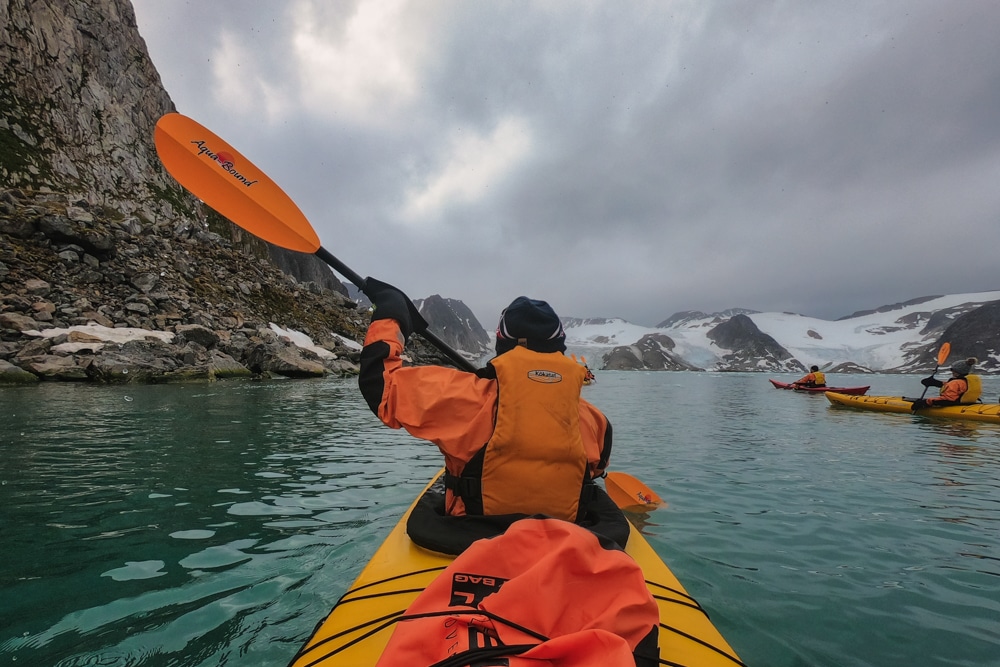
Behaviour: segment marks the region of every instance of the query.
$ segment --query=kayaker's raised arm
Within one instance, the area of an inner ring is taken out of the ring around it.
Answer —
[[[559,318],[547,302],[520,297],[504,310],[497,328],[496,357],[475,374],[440,366],[404,366],[402,356],[408,336],[426,323],[403,292],[375,280],[371,295],[374,310],[361,359],[359,386],[371,409],[384,423],[435,443],[445,457],[447,498],[445,507],[449,515],[543,514],[573,521],[585,515],[598,487],[592,481],[607,467],[611,449],[611,428],[606,416],[580,396],[589,368],[565,355],[565,335]]]

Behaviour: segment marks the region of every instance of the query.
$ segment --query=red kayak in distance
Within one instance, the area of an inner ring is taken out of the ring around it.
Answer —
[[[782,389],[806,392],[819,393],[832,392],[850,395],[864,395],[871,386],[845,387],[833,387],[829,386],[817,387],[806,387],[796,386],[791,383],[782,382],[772,379],[769,380],[776,389]]]

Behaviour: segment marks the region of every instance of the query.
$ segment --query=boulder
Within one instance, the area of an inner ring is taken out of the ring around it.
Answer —
[[[179,348],[155,338],[147,338],[143,340],[133,340],[116,347],[106,347],[101,354],[95,357],[90,365],[90,375],[95,381],[112,384],[141,383],[163,381],[165,375],[184,366],[178,359]]]
[[[207,349],[211,349],[217,346],[220,341],[220,335],[213,330],[203,326],[195,324],[180,324],[174,328],[177,338],[178,343],[193,342],[197,343]]]
[[[47,297],[51,291],[51,286],[49,282],[39,279],[27,279],[24,284],[24,291],[29,295],[41,297]]]
[[[37,329],[39,325],[35,319],[18,313],[5,312],[0,314],[0,329],[11,329],[19,332],[23,332]]]
[[[106,259],[114,256],[115,246],[115,239],[113,235],[103,230],[97,229],[83,221],[71,219],[67,217],[54,215],[46,215],[38,221],[38,228],[43,234],[54,242],[75,245],[94,256],[101,259]]]
[[[21,362],[26,369],[43,379],[50,380],[77,381],[86,381],[90,379],[88,372],[89,360],[79,363],[75,356],[44,355],[23,359]]]
[[[326,369],[316,355],[297,347],[276,342],[255,344],[248,352],[246,362],[251,371],[257,374],[271,373],[290,378],[323,377],[326,373]]]
[[[252,372],[247,368],[228,355],[218,350],[209,350],[210,359],[208,363],[208,367],[212,377],[219,379],[248,378],[252,376]]]
[[[38,376],[15,365],[7,361],[0,359],[0,384],[28,384],[37,382],[39,380]]]

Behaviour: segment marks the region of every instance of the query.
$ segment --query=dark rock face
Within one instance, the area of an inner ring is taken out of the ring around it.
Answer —
[[[471,310],[461,301],[442,297],[438,295],[433,295],[425,299],[415,300],[415,304],[434,332],[451,347],[468,355],[470,359],[477,359],[489,351],[489,337]]]
[[[915,372],[932,369],[937,361],[937,355],[942,345],[947,341],[951,346],[951,354],[945,363],[946,367],[957,360],[973,357],[977,358],[976,371],[982,373],[994,373],[1000,370],[1000,302],[990,302],[972,309],[960,307],[946,312],[942,311],[933,318],[935,329],[940,331],[938,342],[915,351],[913,356],[905,367]]]
[[[70,192],[93,208],[108,206],[126,215],[149,219],[189,212],[192,204],[161,167],[151,140],[153,126],[160,116],[175,109],[161,82],[138,31],[132,6],[128,0],[100,0],[85,3],[60,0],[6,3],[0,8],[0,162],[0,183],[22,189]],[[57,227],[68,224],[64,219],[51,221]],[[81,244],[91,255],[96,248]]]
[[[929,372],[936,366],[938,353],[945,342],[951,344],[951,353],[945,365],[971,356],[980,360],[975,369],[981,373],[994,373],[1000,371],[1000,362],[997,358],[1000,353],[1000,302],[990,302],[983,304],[962,304],[953,308],[922,314],[920,321],[926,321],[920,333],[934,336],[935,340],[933,344],[916,347],[906,353],[906,362],[894,371],[918,373]]]
[[[971,356],[978,358],[977,369],[995,372],[1000,368],[1000,319],[1000,302],[990,302],[956,319],[942,334],[942,339],[951,343],[954,358],[948,362]]]
[[[631,346],[619,346],[612,349],[612,351],[603,355],[602,360],[601,370],[646,370],[640,357]]]
[[[347,298],[348,292],[346,288],[327,265],[315,255],[292,251],[269,244],[267,244],[268,254],[272,262],[286,273],[294,277],[301,282],[311,282],[325,289],[337,292]]]
[[[630,346],[620,346],[613,348],[611,352],[603,356],[602,363],[602,369],[608,370],[704,370],[691,365],[670,352],[675,346],[674,340],[663,334],[647,334],[634,344]]]
[[[86,3],[52,0],[0,5],[0,267],[0,383],[49,379],[109,382],[168,381],[278,373],[293,376],[356,372],[357,349],[367,319],[343,295],[331,272],[315,256],[274,253],[289,273],[309,278],[299,281],[278,269],[265,244],[208,210],[173,181],[161,166],[152,141],[156,120],[175,109],[150,61],[129,0],[96,0]],[[270,322],[308,334],[324,354],[303,350],[268,327]],[[127,340],[118,337],[128,329],[139,332]]]
[[[723,356],[723,360],[718,369],[728,371],[753,371],[796,372],[804,369],[803,365],[770,336],[761,332],[751,319],[743,314],[738,314],[711,330],[706,336],[721,348],[732,351]]]

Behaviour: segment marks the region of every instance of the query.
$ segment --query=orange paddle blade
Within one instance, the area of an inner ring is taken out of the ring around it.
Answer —
[[[937,356],[937,366],[943,366],[949,355],[951,347],[949,342],[945,342],[941,347]]]
[[[605,487],[609,496],[621,510],[650,511],[666,504],[657,494],[635,477],[621,472],[608,472],[605,478]]]
[[[250,161],[216,135],[195,121],[178,113],[170,113],[161,117],[155,127],[154,142],[158,155],[168,172],[184,187],[216,211],[240,227],[272,244],[295,251],[314,253],[321,247],[318,236],[300,210],[284,191]]]

